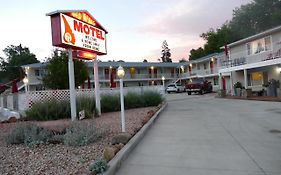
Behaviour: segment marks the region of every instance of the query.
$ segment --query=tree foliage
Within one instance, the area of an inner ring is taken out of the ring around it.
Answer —
[[[168,48],[168,44],[166,40],[164,40],[162,44],[162,57],[161,55],[162,62],[172,62],[172,59],[170,58],[171,56],[170,49]]]
[[[179,60],[179,63],[184,63],[188,61],[184,58],[183,58]]]
[[[68,67],[68,55],[66,51],[63,51],[55,50],[52,57],[48,60],[48,64],[46,68],[46,74],[43,78],[43,82],[45,86],[51,89],[69,89]],[[88,70],[86,65],[83,61],[74,59],[74,65],[75,83],[75,87],[77,87],[83,83],[88,77]]]
[[[246,5],[242,5],[240,8],[236,8],[233,12],[233,17],[231,21],[230,22],[230,26],[233,31],[239,36],[239,39],[258,33],[277,26],[280,25],[281,17],[281,1],[279,0],[254,0],[253,2]]]
[[[14,79],[21,79],[24,77],[24,73],[21,67],[23,65],[35,63],[39,62],[34,54],[30,52],[29,48],[25,47],[24,46],[23,48],[21,44],[17,46],[11,45],[6,47],[3,51],[6,56],[6,58],[4,58],[0,57],[0,82],[4,83],[5,82],[10,81]]]
[[[206,42],[203,48],[201,47],[197,49],[191,49],[189,59],[193,60],[212,53],[220,51],[220,47],[238,40],[255,34],[280,25],[281,17],[281,0],[255,0],[249,4],[243,5],[239,8],[234,9],[232,19],[224,24],[216,30],[212,29],[200,35]]]

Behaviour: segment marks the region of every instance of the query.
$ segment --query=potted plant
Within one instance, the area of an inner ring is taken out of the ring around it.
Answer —
[[[280,84],[279,80],[271,79],[269,81],[262,85],[265,87],[266,87],[267,91],[267,96],[277,96],[277,88],[281,87],[280,86]]]
[[[234,90],[235,96],[241,96],[241,89],[243,88],[242,83],[238,81],[239,82],[234,83]]]

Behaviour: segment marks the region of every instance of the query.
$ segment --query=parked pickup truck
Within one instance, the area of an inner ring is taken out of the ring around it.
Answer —
[[[192,91],[193,92],[201,94],[212,92],[212,87],[213,89],[211,82],[208,81],[203,79],[192,79],[194,80],[190,81],[187,83],[185,85],[186,93],[187,91],[188,95],[191,95]]]

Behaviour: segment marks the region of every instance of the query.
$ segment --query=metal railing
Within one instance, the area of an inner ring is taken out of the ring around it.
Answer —
[[[218,67],[223,69],[224,68],[232,67],[255,63],[262,62],[269,60],[277,59],[281,58],[281,47],[276,43],[273,44],[273,49],[260,51],[260,52],[248,54],[248,52],[246,49],[242,51],[238,52],[230,53],[229,58],[228,58],[224,55],[219,58],[218,59]]]

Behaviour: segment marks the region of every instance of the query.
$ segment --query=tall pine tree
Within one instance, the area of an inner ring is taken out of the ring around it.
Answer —
[[[164,40],[162,44],[162,57],[161,55],[162,62],[172,62],[172,59],[170,58],[171,56],[170,49],[168,48],[168,44],[166,40]]]

